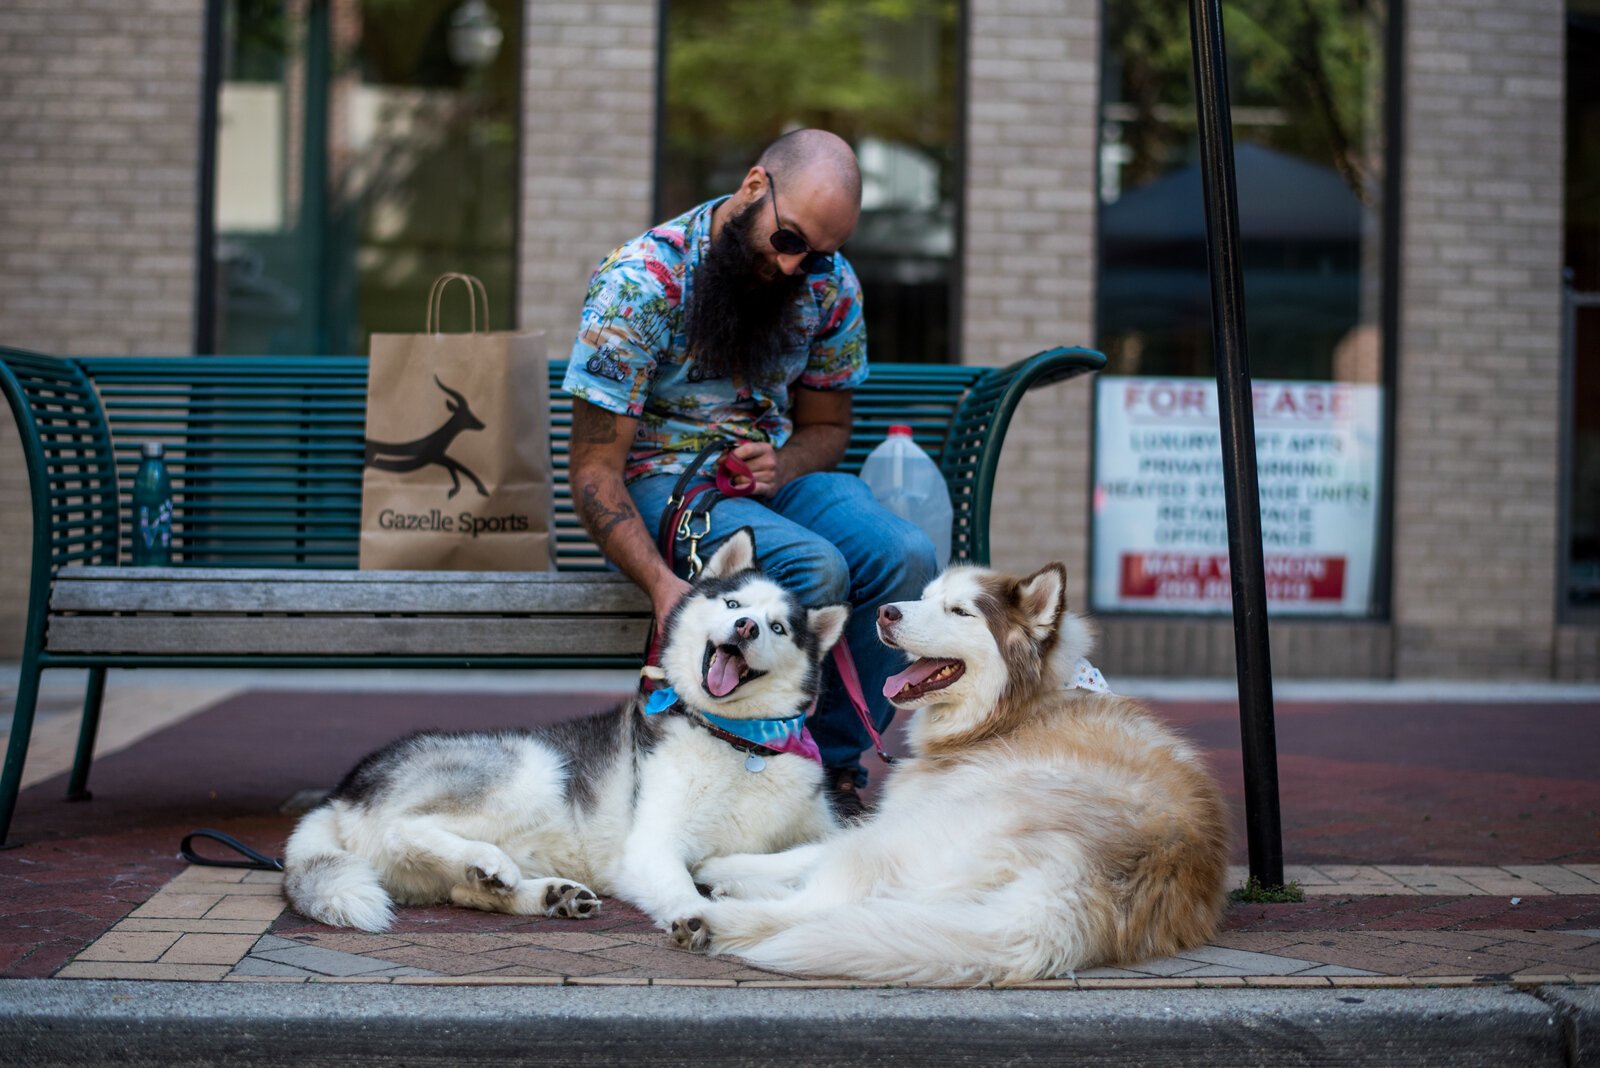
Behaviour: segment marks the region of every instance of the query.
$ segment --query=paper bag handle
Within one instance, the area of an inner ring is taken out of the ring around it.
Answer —
[[[445,291],[451,281],[460,280],[469,288],[470,333],[478,333],[477,319],[478,303],[481,299],[485,332],[489,329],[489,308],[487,292],[483,282],[475,276],[458,272],[450,272],[441,275],[434,282],[430,291],[425,323],[425,333],[443,332],[436,329],[436,324],[442,328],[442,302]]]

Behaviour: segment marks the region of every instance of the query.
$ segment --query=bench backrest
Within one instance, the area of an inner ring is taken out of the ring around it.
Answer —
[[[143,441],[164,442],[174,485],[175,563],[190,566],[345,569],[356,568],[364,448],[367,360],[363,357],[59,357],[0,347],[0,385],[19,426],[33,505],[33,600],[40,604],[53,574],[68,563],[113,565],[127,559],[131,485]],[[843,469],[855,472],[892,423],[906,423],[940,466],[952,496],[954,559],[989,562],[988,513],[1007,425],[1026,391],[1100,369],[1105,357],[1086,348],[1056,348],[998,367],[881,363],[855,395],[855,425]],[[571,398],[559,389],[566,361],[551,361],[552,452],[557,482],[555,527],[558,565],[564,570],[599,570],[603,561],[573,514],[566,478]]]
[[[121,493],[123,559],[128,551],[128,494],[143,441],[163,441],[174,488],[174,562],[197,566],[322,568],[354,568],[357,564],[368,362],[361,357],[163,358],[106,357],[71,360],[93,384],[104,407]],[[959,405],[985,368],[941,365],[878,365],[855,397],[855,424],[844,469],[855,471],[892,422],[912,425],[919,444],[938,460],[943,453]],[[550,368],[557,561],[562,570],[601,568],[601,557],[574,514],[566,477],[572,400],[560,387],[567,361],[553,360]],[[79,383],[74,400],[85,402]]]

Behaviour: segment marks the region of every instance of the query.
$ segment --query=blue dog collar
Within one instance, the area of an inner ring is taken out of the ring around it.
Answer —
[[[810,756],[816,747],[805,727],[806,712],[801,712],[791,717],[755,719],[732,719],[697,710],[695,714],[717,729],[750,744],[781,752],[789,752]],[[669,686],[652,692],[643,708],[647,715],[655,715],[670,711],[681,702],[674,689]]]

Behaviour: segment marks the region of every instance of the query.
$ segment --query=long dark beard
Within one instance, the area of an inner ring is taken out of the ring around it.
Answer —
[[[774,366],[784,347],[785,325],[795,298],[808,281],[804,275],[779,275],[769,282],[760,276],[767,263],[749,241],[757,210],[767,205],[764,198],[727,220],[693,273],[690,301],[685,314],[687,349],[698,377],[736,376],[746,381],[759,380],[765,370]]]

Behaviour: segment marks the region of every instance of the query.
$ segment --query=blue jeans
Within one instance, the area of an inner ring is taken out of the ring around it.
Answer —
[[[793,479],[768,501],[751,497],[723,499],[714,506],[712,532],[698,544],[698,553],[703,561],[733,532],[747,526],[752,528],[760,567],[807,606],[849,601],[853,609],[845,637],[860,675],[871,718],[880,732],[887,729],[895,710],[881,694],[884,679],[904,666],[904,654],[881,645],[876,635],[876,607],[887,602],[918,599],[924,586],[941,570],[930,541],[916,525],[885,510],[857,476],[820,471]],[[824,689],[810,727],[829,769],[855,769],[859,785],[866,783],[859,756],[871,743],[842,686],[830,656],[824,669]],[[641,478],[628,486],[648,530],[655,535],[678,475],[662,475]],[[673,566],[681,575],[687,568],[687,544],[678,539]]]

